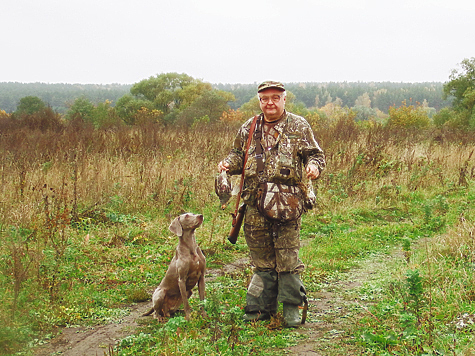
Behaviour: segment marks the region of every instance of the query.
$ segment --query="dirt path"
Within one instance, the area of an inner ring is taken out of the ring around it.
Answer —
[[[48,356],[52,355],[77,356],[98,356],[109,355],[109,348],[114,345],[117,341],[129,335],[133,334],[138,325],[137,321],[143,313],[150,309],[151,302],[145,302],[130,306],[130,314],[125,317],[117,323],[102,325],[91,327],[79,327],[63,328],[60,335],[53,339],[47,344],[40,347],[35,351],[35,356]]]
[[[363,261],[360,268],[345,274],[342,280],[327,283],[319,292],[309,293],[309,307],[307,321],[305,325],[298,329],[299,332],[308,336],[304,341],[288,349],[289,354],[301,356],[317,356],[356,355],[360,354],[356,346],[348,344],[347,340],[356,337],[348,334],[351,325],[357,319],[358,315],[366,313],[357,293],[359,287],[371,280],[377,278],[379,273],[394,256],[377,257]],[[130,314],[117,323],[88,327],[64,328],[58,336],[36,350],[35,355],[40,356],[60,355],[67,356],[98,356],[109,355],[109,349],[119,340],[134,333],[139,324],[137,322],[142,314],[150,308],[150,301],[130,306]],[[221,274],[230,273],[246,268],[248,264],[248,259],[241,259],[220,269],[208,271],[207,279],[212,279]]]
[[[310,293],[308,317],[305,325],[298,330],[309,337],[297,345],[289,348],[289,354],[300,356],[322,356],[361,355],[363,350],[351,341],[359,338],[359,335],[351,335],[351,329],[363,314],[368,315],[367,306],[371,303],[370,298],[360,293],[360,288],[366,283],[370,283],[377,280],[395,258],[402,258],[398,252],[392,255],[374,256],[363,261],[359,268],[344,274],[343,279],[325,284],[319,292]]]

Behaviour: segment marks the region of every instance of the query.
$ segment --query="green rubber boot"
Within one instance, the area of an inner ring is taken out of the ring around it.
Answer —
[[[283,314],[285,325],[285,327],[290,328],[295,328],[301,325],[301,320],[299,314],[299,310],[298,305],[289,304],[284,302],[283,307]]]

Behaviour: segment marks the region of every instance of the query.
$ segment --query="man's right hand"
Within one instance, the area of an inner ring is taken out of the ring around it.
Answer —
[[[227,171],[225,172],[229,171],[229,164],[227,163],[228,162],[222,161],[218,164],[218,170],[220,174],[223,171]]]

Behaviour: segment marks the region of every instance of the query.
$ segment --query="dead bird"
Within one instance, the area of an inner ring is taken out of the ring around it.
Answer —
[[[224,171],[215,177],[215,191],[216,193],[219,198],[221,204],[221,208],[224,210],[226,207],[226,205],[229,201],[233,193],[232,183],[231,182],[226,171]]]

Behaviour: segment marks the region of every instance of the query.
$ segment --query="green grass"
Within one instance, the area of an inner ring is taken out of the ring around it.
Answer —
[[[473,246],[465,245],[466,258],[461,260],[453,250],[451,255],[429,241],[458,226],[461,212],[466,216],[473,216],[474,212],[470,202],[474,192],[460,189],[445,196],[434,192],[426,194],[410,194],[390,208],[355,207],[332,215],[314,210],[303,218],[302,239],[307,242],[301,251],[301,257],[308,267],[302,277],[311,295],[318,291],[323,281],[344,277],[344,273],[358,267],[360,261],[373,255],[392,252],[396,248],[410,253],[410,261],[399,260],[392,271],[379,271],[382,275],[380,285],[363,287],[361,293],[371,294],[373,304],[369,309],[377,319],[367,315],[354,326],[353,332],[359,335],[357,345],[370,355],[409,355],[471,350],[472,329],[456,330],[452,323],[460,313],[475,313]],[[161,220],[153,220],[148,216],[133,216],[109,213],[108,223],[90,221],[72,229],[57,277],[60,282],[58,293],[62,302],[51,304],[41,278],[20,291],[14,322],[4,314],[5,325],[0,332],[0,342],[8,352],[28,343],[33,338],[48,338],[54,326],[91,325],[117,321],[128,312],[124,305],[149,299],[150,293],[164,274],[176,246],[176,238],[168,233]],[[204,320],[197,312],[201,304],[194,295],[192,299],[193,319],[187,322],[180,313],[163,324],[152,320],[144,321],[138,332],[122,340],[114,350],[116,355],[184,355],[188,354],[205,355],[274,355],[285,352],[285,348],[297,342],[302,336],[293,330],[283,329],[278,320],[248,325],[241,321],[247,284],[251,271],[246,270],[217,278],[207,283],[207,298],[203,305],[209,316]],[[244,240],[241,235],[237,245],[222,244],[206,237],[213,234],[226,236],[229,218],[225,213],[217,213],[211,207],[205,215],[210,217],[197,232],[197,238],[207,255],[208,268],[218,268],[247,253]],[[3,310],[7,311],[12,304],[9,288],[11,277],[2,273]],[[419,288],[411,293],[411,273],[420,279]]]
[[[245,324],[241,321],[245,299],[245,288],[241,279],[233,278],[219,278],[207,284],[208,295],[204,303],[199,303],[196,299],[192,299],[192,321],[186,321],[183,315],[177,315],[164,323],[158,323],[154,320],[146,321],[139,332],[132,336],[124,338],[116,349],[115,354],[120,355],[161,355],[165,354],[182,355],[241,355],[245,354],[262,355],[277,355],[282,353],[278,350],[296,343],[299,336],[292,330],[281,330],[277,332],[269,328],[264,323]],[[203,305],[208,314],[208,318],[203,318],[199,315],[197,310],[200,305]]]

